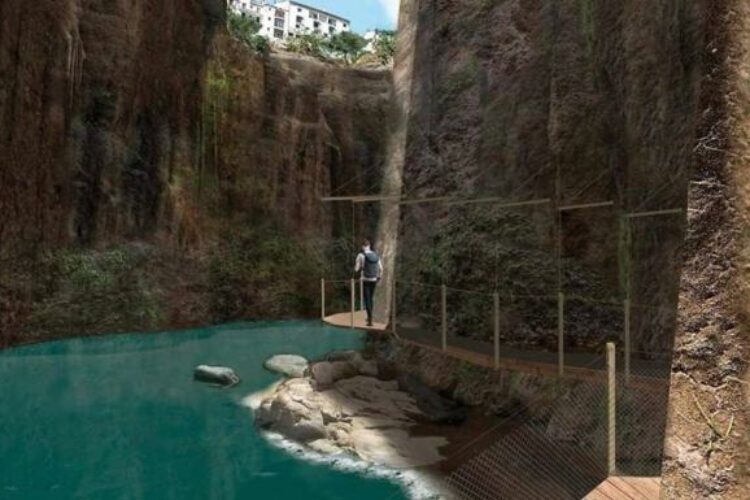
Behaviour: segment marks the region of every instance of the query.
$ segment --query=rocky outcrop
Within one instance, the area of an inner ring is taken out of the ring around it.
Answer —
[[[397,381],[383,381],[370,377],[356,376],[336,381],[324,390],[319,389],[315,380],[307,378],[298,378],[285,381],[261,402],[255,414],[257,424],[261,427],[307,445],[314,450],[327,455],[343,453],[352,454],[368,462],[394,468],[409,468],[436,463],[442,459],[439,448],[448,443],[441,437],[414,437],[408,430],[423,416],[414,399],[408,394],[399,390]]]

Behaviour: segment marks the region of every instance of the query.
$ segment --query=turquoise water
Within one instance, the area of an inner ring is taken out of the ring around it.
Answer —
[[[54,342],[0,352],[0,499],[46,499],[177,499],[373,499],[406,498],[400,487],[389,481],[336,470],[298,458],[269,444],[254,428],[250,410],[238,404],[247,395],[268,386],[279,377],[262,369],[262,362],[272,354],[293,353],[313,358],[334,349],[361,347],[363,336],[349,331],[327,327],[313,321],[238,324],[179,332],[115,336]],[[192,368],[202,363],[232,366],[242,379],[240,386],[225,391],[192,381]]]

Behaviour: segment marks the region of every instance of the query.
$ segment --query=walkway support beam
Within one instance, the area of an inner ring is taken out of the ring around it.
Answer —
[[[624,306],[624,364],[625,380],[627,384],[630,380],[631,366],[631,303],[630,299],[624,299]]]
[[[565,297],[563,292],[558,292],[558,374],[560,377],[564,376],[564,325],[565,303]]]
[[[397,328],[396,324],[397,314],[396,302],[397,294],[397,283],[395,277],[394,278],[392,284],[391,310],[391,329],[395,336],[397,333]]]
[[[355,279],[350,279],[350,285],[351,319],[351,328],[354,328],[355,324],[356,297],[355,293],[356,287]]]
[[[493,293],[494,329],[494,361],[495,369],[499,369],[500,365],[500,297],[498,292]]]
[[[441,343],[443,351],[447,351],[447,342],[448,344],[447,335],[448,331],[447,318],[447,286],[442,284],[441,289]]]
[[[609,476],[616,475],[616,351],[614,343],[610,342],[607,345],[608,392],[608,466]]]
[[[326,316],[325,299],[325,278],[321,278],[321,320],[325,320]]]

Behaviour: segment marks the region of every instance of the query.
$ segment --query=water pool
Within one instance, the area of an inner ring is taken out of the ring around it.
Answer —
[[[360,348],[364,335],[305,321],[244,323],[177,332],[122,335],[60,341],[0,351],[0,499],[145,499],[149,500],[230,499],[407,499],[402,487],[386,479],[339,470],[292,455],[271,444],[254,429],[251,412],[239,403],[247,395],[268,386],[279,377],[262,369],[262,362],[272,354],[289,353],[315,358],[333,349]],[[225,391],[192,381],[192,368],[202,363],[230,366],[242,377],[241,385]]]

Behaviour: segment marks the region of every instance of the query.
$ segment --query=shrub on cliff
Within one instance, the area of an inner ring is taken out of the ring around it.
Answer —
[[[285,230],[272,223],[260,224],[255,221],[242,225],[233,225],[231,231],[227,231],[211,256],[209,264],[209,287],[213,321],[221,322],[238,319],[285,316],[290,317],[308,316],[312,312],[319,294],[319,272],[325,264],[321,256],[290,236]]]
[[[326,54],[326,41],[322,35],[314,33],[306,33],[289,39],[286,43],[286,49],[290,52],[321,58],[325,58]]]
[[[350,64],[357,60],[361,55],[367,43],[363,37],[355,33],[347,32],[342,32],[331,37],[330,39],[326,40],[325,47],[330,53],[342,59],[347,63]]]
[[[39,264],[41,271],[33,281],[34,304],[25,329],[29,337],[44,337],[97,332],[130,330],[134,331],[151,329],[157,326],[161,317],[161,307],[153,292],[157,287],[145,269],[149,257],[147,248],[139,245],[117,246],[103,251],[89,249],[69,249],[48,253]]]
[[[380,63],[384,65],[390,64],[393,60],[395,54],[396,40],[396,33],[393,31],[380,31],[373,45],[374,52]]]
[[[266,54],[271,50],[267,40],[262,36],[257,34],[260,29],[260,23],[254,17],[248,16],[234,12],[229,12],[227,19],[227,27],[230,34],[235,38],[256,52]]]

